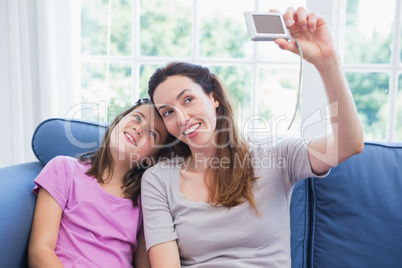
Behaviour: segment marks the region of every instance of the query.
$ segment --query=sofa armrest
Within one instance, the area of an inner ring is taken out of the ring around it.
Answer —
[[[0,169],[0,196],[1,200],[0,205],[0,267],[27,267],[27,247],[36,200],[36,196],[32,191],[34,185],[33,181],[44,166],[39,161],[6,167]]]

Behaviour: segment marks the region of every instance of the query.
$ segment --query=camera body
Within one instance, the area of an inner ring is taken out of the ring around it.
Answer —
[[[247,29],[251,40],[256,41],[272,41],[277,38],[291,39],[289,32],[284,21],[282,13],[264,12],[252,12],[248,11],[244,13]]]

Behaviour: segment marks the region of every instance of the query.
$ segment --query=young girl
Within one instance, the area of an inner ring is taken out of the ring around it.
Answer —
[[[35,180],[36,186],[33,191],[38,195],[29,245],[29,267],[129,267],[133,266],[143,268],[150,267],[148,255],[145,249],[141,206],[139,197],[142,174],[149,165],[167,150],[158,150],[164,142],[170,141],[170,136],[167,132],[162,120],[149,99],[142,99],[116,117],[105,132],[102,143],[98,151],[85,154],[78,159],[65,156],[57,156],[49,162]]]
[[[335,51],[324,19],[301,8],[296,11],[290,7],[284,15],[287,25],[300,44],[305,59],[314,65],[321,75],[332,108],[331,113],[333,132],[307,141],[297,138],[285,138],[279,141],[261,141],[256,147],[243,141],[234,125],[233,110],[218,78],[205,67],[187,63],[173,63],[157,70],[150,79],[148,92],[163,119],[169,133],[182,141],[190,150],[184,161],[177,160],[159,163],[144,173],[142,185],[142,199],[146,245],[153,268],[185,267],[210,268],[291,267],[289,206],[293,187],[297,181],[312,176],[324,176],[331,167],[360,152],[363,148],[363,134],[353,99],[340,66],[340,61]],[[295,42],[277,38],[276,43],[283,49],[298,53]]]

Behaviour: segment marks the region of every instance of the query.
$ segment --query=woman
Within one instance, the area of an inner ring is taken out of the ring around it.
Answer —
[[[149,99],[142,99],[116,117],[106,130],[100,148],[96,151],[80,156],[79,159],[65,156],[59,156],[51,160],[44,168],[35,180],[34,192],[38,195],[29,244],[29,267],[132,267],[132,265],[143,268],[150,267],[148,255],[146,251],[143,233],[141,205],[139,201],[141,178],[144,171],[156,159],[164,153],[160,148],[163,143],[171,141],[172,136],[168,134],[162,120]]]
[[[190,150],[184,160],[161,162],[145,173],[142,186],[142,196],[146,242],[153,268],[186,267],[249,267],[291,267],[289,206],[293,184],[300,180],[312,176],[325,176],[331,167],[360,152],[363,148],[363,134],[352,96],[340,67],[340,61],[334,48],[324,19],[313,13],[309,13],[303,8],[295,9],[289,8],[284,16],[287,26],[298,40],[305,58],[317,68],[324,83],[331,107],[333,133],[306,141],[290,137],[279,141],[264,141],[254,148],[242,139],[233,124],[233,111],[218,78],[205,67],[186,63],[172,63],[154,73],[149,82],[149,93],[169,132],[181,141]],[[280,48],[298,53],[295,41],[276,39]]]

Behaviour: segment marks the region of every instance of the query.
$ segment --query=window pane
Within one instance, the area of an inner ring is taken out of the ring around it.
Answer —
[[[82,63],[81,94],[82,98],[81,118],[86,120],[101,121],[105,121],[110,122],[121,111],[131,105],[132,84],[131,79],[131,65],[127,64],[119,64],[113,63],[109,64],[103,63]]]
[[[187,57],[191,56],[192,42],[191,43],[192,31],[192,1],[180,0],[171,1],[157,0],[142,0],[140,3],[140,54],[147,56],[178,57]]]
[[[81,48],[82,54],[101,55],[131,55],[131,40],[132,2],[124,0],[112,0],[109,7],[109,0],[86,0],[81,2]],[[109,15],[110,17],[110,34],[108,31]],[[110,48],[108,48],[109,33],[110,35]]]
[[[133,93],[132,84],[132,68],[131,64],[115,63],[110,63],[110,71],[108,95],[109,96],[108,117],[108,123],[123,110],[127,108],[133,104],[132,99],[132,91]]]
[[[262,65],[259,71],[259,82],[257,92],[257,97],[258,115],[261,117],[257,126],[260,130],[265,129],[265,137],[271,135],[274,137],[281,134],[285,134],[294,114],[297,100],[297,93],[299,82],[299,65]],[[291,131],[298,130],[300,125],[299,115],[295,120],[292,125]]]
[[[396,115],[396,125],[395,140],[398,141],[402,141],[402,74],[400,74],[399,77],[399,86],[397,98],[396,107],[397,110]]]
[[[131,42],[132,38],[132,1],[122,0],[110,0],[112,4],[111,11],[111,25],[110,48],[110,55],[131,55],[131,50],[132,46]]]
[[[354,97],[361,122],[363,126],[365,140],[376,140],[378,141],[385,140],[387,131],[388,99],[389,75],[384,73],[346,73],[346,77]]]
[[[232,101],[236,120],[239,127],[243,130],[244,122],[251,116],[252,112],[251,106],[252,82],[251,78],[252,76],[252,72],[251,68],[247,67],[237,66],[208,66],[211,72],[213,72],[222,82],[224,86],[228,89],[229,93],[229,97]]]
[[[200,35],[199,40],[200,50],[199,52],[201,57],[230,58],[237,58],[252,57],[252,45],[248,35],[243,12],[255,9],[254,7],[253,1],[213,0],[203,0],[198,2],[197,10],[199,14]]]
[[[156,70],[156,69],[160,67],[164,67],[166,65],[152,65],[146,64],[148,65],[142,65],[140,68],[140,95],[139,93],[140,98],[147,98],[149,97],[148,92],[148,83],[151,76]]]
[[[395,0],[385,0],[381,1],[381,8],[378,8],[378,1],[374,0],[347,0],[344,50],[344,62],[352,64],[365,63],[389,63],[391,54],[392,30],[393,29]]]
[[[86,0],[81,2],[81,50],[82,54],[88,54],[107,55],[107,27],[108,19],[106,14],[108,14],[108,0]]]

